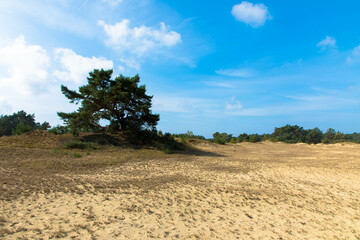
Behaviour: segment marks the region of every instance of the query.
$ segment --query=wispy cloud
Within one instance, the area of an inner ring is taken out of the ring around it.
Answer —
[[[360,45],[356,47],[351,51],[351,54],[347,57],[346,62],[349,64],[354,64],[360,61]]]
[[[221,69],[216,71],[217,74],[232,77],[242,77],[244,78],[253,76],[256,73],[251,69],[244,68],[240,69]]]
[[[237,20],[245,23],[255,28],[263,26],[265,24],[266,20],[271,19],[271,16],[269,12],[267,7],[263,4],[255,4],[245,1],[244,1],[232,7],[232,14],[235,18]]]
[[[296,115],[318,111],[325,111],[342,110],[346,108],[352,107],[360,104],[360,101],[349,98],[342,97],[329,95],[309,95],[305,96],[291,96],[285,97],[295,101],[286,101],[282,103],[264,106],[247,108],[249,107],[244,106],[238,109],[227,109],[226,113],[230,115],[241,116],[275,116],[292,115]]]
[[[178,96],[155,95],[153,99],[153,107],[154,111],[166,112],[187,113],[196,113],[212,111],[216,108],[220,108],[216,100],[197,98],[193,98]]]
[[[320,51],[324,51],[328,49],[333,49],[337,48],[336,42],[337,42],[335,38],[330,36],[326,36],[326,38],[321,41],[317,44],[317,48],[318,47],[322,50]]]

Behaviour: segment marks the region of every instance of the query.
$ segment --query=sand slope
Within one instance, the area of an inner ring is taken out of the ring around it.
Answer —
[[[52,239],[56,238],[71,239],[175,239],[360,239],[360,145],[352,144],[318,145],[271,143],[244,143],[223,146],[210,144],[196,145],[204,153],[185,157],[170,154],[164,158],[144,161],[128,161],[123,164],[107,167],[91,172],[56,172],[46,177],[49,182],[62,179],[63,186],[45,191],[38,188],[10,199],[3,197],[0,203],[0,239]],[[0,170],[4,177],[1,184],[10,191],[9,184],[12,168],[2,163]],[[16,185],[28,186],[20,180]],[[41,176],[41,171],[31,173]],[[15,153],[11,158],[18,159]],[[0,148],[4,153],[11,154]]]

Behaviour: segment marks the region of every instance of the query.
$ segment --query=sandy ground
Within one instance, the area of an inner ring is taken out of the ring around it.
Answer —
[[[24,151],[17,156],[15,148],[10,151],[0,147],[0,159],[9,156],[6,161],[21,162],[15,166],[3,163],[0,169],[2,189],[0,207],[0,239],[7,239],[168,239],[360,239],[360,145],[352,144],[317,145],[273,143],[256,143],[231,144],[224,146],[204,143],[195,146],[201,150],[201,154],[186,156],[173,155],[141,161],[127,161],[121,164],[106,167],[92,171],[55,171],[42,175],[42,170],[29,171],[21,176],[14,174],[14,170],[35,153],[41,157],[41,151],[34,149]],[[22,176],[36,175],[38,180],[31,182]],[[101,158],[109,152],[93,156]],[[44,182],[49,184],[54,188],[46,188]],[[18,178],[14,183],[10,180]]]

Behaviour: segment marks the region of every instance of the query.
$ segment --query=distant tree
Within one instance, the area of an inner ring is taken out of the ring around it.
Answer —
[[[231,141],[232,137],[232,134],[223,133],[215,132],[213,135],[213,142],[219,144],[225,144]]]
[[[253,134],[249,136],[249,142],[256,143],[256,142],[260,142],[261,141],[261,137],[257,134]]]
[[[69,128],[71,132],[75,135],[82,131],[102,131],[119,132],[128,131],[133,133],[144,130],[155,131],[159,116],[158,114],[152,114],[150,109],[152,105],[152,96],[147,95],[145,85],[139,86],[140,78],[138,75],[131,77],[126,77],[122,75],[117,76],[115,79],[111,79],[114,70],[102,70],[94,69],[89,75],[87,84],[80,87],[79,92],[70,90],[65,86],[61,85],[61,90],[65,97],[69,99],[71,103],[81,103],[81,107],[76,111],[71,113],[58,112],[58,115]],[[100,121],[106,120],[110,123],[106,126],[101,126]]]
[[[49,122],[45,122],[41,124],[40,123],[35,121],[35,115],[33,114],[28,114],[24,111],[22,110],[15,113],[11,115],[1,115],[0,118],[0,136],[7,136],[24,133],[25,132],[38,129],[45,130],[47,130],[50,126]]]
[[[305,142],[308,143],[320,143],[322,141],[323,135],[322,131],[318,128],[317,127],[313,129],[307,131],[306,138]]]
[[[273,132],[272,136],[279,141],[287,142],[288,143],[292,143],[305,142],[306,136],[306,132],[303,128],[296,125],[288,125],[278,128],[275,128],[274,132]]]
[[[237,142],[248,142],[249,140],[249,136],[245,133],[241,134],[240,134],[237,139]]]

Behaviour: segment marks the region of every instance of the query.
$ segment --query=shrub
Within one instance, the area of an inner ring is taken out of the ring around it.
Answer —
[[[24,122],[19,122],[21,123],[17,124],[16,128],[12,130],[13,135],[19,135],[24,133],[29,132],[34,130],[34,128],[30,126],[25,124]]]

